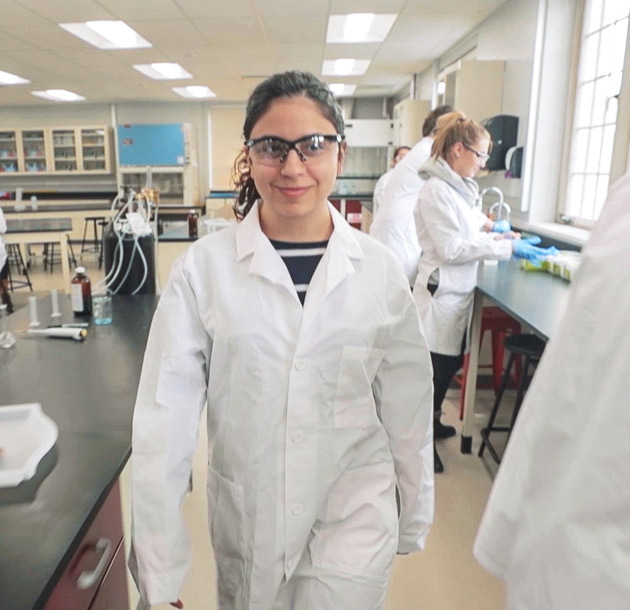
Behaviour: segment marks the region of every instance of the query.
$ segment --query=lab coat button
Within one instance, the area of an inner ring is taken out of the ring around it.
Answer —
[[[305,367],[306,365],[304,361],[302,360],[297,360],[295,363],[295,369],[298,371],[302,371]]]
[[[297,504],[292,507],[291,511],[293,515],[298,516],[304,513],[304,507],[301,505]]]
[[[294,433],[292,437],[294,444],[299,444],[303,442],[305,438],[305,434],[303,432],[297,431],[299,432]]]

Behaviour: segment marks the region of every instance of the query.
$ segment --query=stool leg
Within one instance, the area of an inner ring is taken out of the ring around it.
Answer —
[[[50,245],[49,243],[50,257],[50,273],[52,274],[54,269],[55,245],[55,243],[51,243]]]
[[[504,331],[492,331],[492,350],[493,372],[493,384],[496,395],[496,393],[501,384],[503,372],[504,354],[504,341],[506,336]]]
[[[522,376],[518,387],[513,411],[510,425],[510,429],[508,433],[508,439],[509,439],[522,403],[528,384],[529,379],[528,374],[530,365],[532,362],[529,356],[526,356],[523,368]]]
[[[67,242],[69,254],[69,263],[71,263],[73,269],[77,266],[77,263],[73,249],[71,240],[67,238]]]
[[[85,248],[86,235],[89,221],[85,220],[87,221],[84,221],[84,232],[83,232],[81,248],[80,252],[80,256],[82,256],[83,252],[84,252]]]
[[[94,233],[93,248],[94,252],[98,252],[99,251],[98,232],[97,221],[93,219],[93,229]]]
[[[478,457],[482,457],[487,444],[489,445],[488,439],[493,427],[499,408],[503,394],[507,386],[510,376],[511,369],[516,355],[512,352],[510,355],[506,369],[502,381],[501,386],[497,395],[487,424],[482,431],[482,442],[478,453]]]
[[[459,417],[460,421],[463,420],[463,416],[465,400],[465,391],[467,380],[469,360],[470,358],[469,352],[464,355],[464,360],[462,368],[462,383],[460,397],[460,410]]]

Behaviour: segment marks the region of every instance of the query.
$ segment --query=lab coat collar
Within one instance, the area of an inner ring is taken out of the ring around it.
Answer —
[[[304,307],[304,323],[307,325],[314,320],[326,296],[346,277],[356,272],[355,263],[365,257],[359,242],[354,234],[355,230],[346,222],[338,211],[328,202],[329,209],[334,229],[325,253],[310,283]],[[262,276],[275,283],[286,287],[299,302],[292,280],[285,264],[269,240],[262,231],[260,226],[258,201],[239,225],[236,234],[237,261],[242,261],[248,257],[252,257],[249,269],[251,273]]]

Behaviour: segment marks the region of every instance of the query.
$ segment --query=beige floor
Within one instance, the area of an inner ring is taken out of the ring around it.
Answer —
[[[476,562],[471,551],[474,538],[487,498],[496,469],[487,459],[481,460],[474,455],[462,455],[459,451],[459,437],[440,442],[439,449],[447,471],[436,477],[436,518],[424,552],[396,558],[387,603],[387,610],[499,610],[503,608],[504,584],[486,573]],[[187,610],[215,610],[214,591],[214,566],[206,524],[205,469],[204,438],[201,438],[193,469],[194,486],[184,506],[186,519],[192,532],[194,558],[191,571],[181,596]],[[51,287],[61,288],[61,273],[44,274],[38,260],[30,275],[37,295],[47,294]],[[127,542],[129,538],[129,473],[127,467],[122,475],[123,513]],[[445,406],[445,421],[458,426],[458,391],[450,391]],[[485,420],[492,398],[491,392],[479,391],[478,410],[482,412],[476,416],[477,430]],[[89,254],[82,259],[94,284],[100,280],[102,273],[97,269],[95,255]],[[22,289],[14,292],[14,301],[18,306],[26,304],[29,292]],[[135,610],[138,597],[134,586],[130,581],[130,610]],[[159,605],[156,610],[167,610],[171,606]],[[474,440],[478,448],[478,433]]]

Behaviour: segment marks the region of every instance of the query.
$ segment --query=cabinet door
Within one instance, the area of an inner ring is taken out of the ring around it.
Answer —
[[[84,172],[104,172],[108,170],[108,145],[105,128],[97,127],[99,128],[80,128],[81,153],[82,159],[82,168]]]
[[[18,134],[16,130],[0,130],[0,173],[11,173],[19,171],[18,152]]]
[[[52,135],[53,167],[53,171],[58,172],[76,172],[78,169],[78,162],[76,136],[75,128],[53,128],[51,131]]]
[[[89,610],[128,610],[129,606],[127,586],[125,557],[123,541],[121,541],[108,571],[100,586]]]
[[[45,130],[43,129],[23,129],[21,134],[24,165],[24,172],[28,173],[39,172],[44,172],[48,171],[46,160],[45,135]]]

